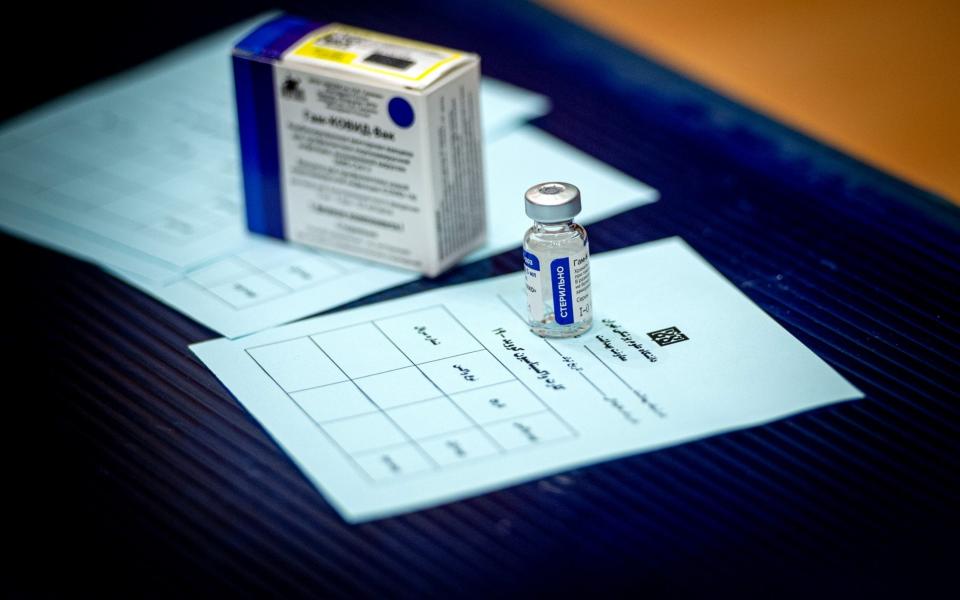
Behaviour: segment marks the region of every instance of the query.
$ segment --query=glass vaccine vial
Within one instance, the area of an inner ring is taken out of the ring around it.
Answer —
[[[587,331],[592,325],[592,304],[590,282],[588,237],[586,230],[572,220],[581,210],[580,190],[568,182],[545,182],[532,187],[525,192],[525,208],[527,216],[534,220],[534,225],[526,231],[523,241],[524,271],[528,303],[528,321],[532,331],[540,336],[560,338],[577,336]]]

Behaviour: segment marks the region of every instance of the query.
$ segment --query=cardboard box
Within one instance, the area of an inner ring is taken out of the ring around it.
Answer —
[[[486,235],[479,91],[480,61],[477,55],[337,24],[325,24],[284,15],[257,28],[235,46],[233,58],[248,228],[258,233],[437,275],[482,244]]]

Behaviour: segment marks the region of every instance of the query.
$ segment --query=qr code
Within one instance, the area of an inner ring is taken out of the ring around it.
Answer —
[[[650,338],[661,347],[689,340],[690,338],[684,334],[676,327],[670,327],[646,333]]]

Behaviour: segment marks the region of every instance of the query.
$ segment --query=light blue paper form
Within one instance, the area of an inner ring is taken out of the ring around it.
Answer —
[[[311,314],[419,277],[415,273],[331,253],[292,246],[248,233],[243,224],[229,58],[229,47],[255,22],[249,22],[207,38],[139,69],[88,88],[12,122],[0,131],[0,226],[11,233],[97,263],[177,309],[231,338]],[[482,258],[517,246],[524,226],[520,196],[531,180],[517,170],[525,164],[502,159],[551,153],[564,172],[579,172],[582,187],[616,192],[597,195],[595,206],[585,199],[584,223],[596,213],[621,210],[656,198],[655,191],[534,129],[513,136],[509,131],[550,108],[543,97],[500,82],[483,81],[481,99],[488,153],[488,210],[491,216],[490,243],[470,259]]]
[[[576,339],[546,340],[533,335],[520,317],[524,301],[523,282],[519,274],[428,292],[280,327],[238,340],[219,339],[190,347],[280,444],[348,522],[359,522],[440,504],[575,467],[762,423],[833,402],[863,397],[861,393],[759,309],[677,237],[593,257],[592,278],[596,322],[588,333]]]
[[[482,83],[481,117],[483,122],[485,143],[489,143],[534,118],[548,113],[550,109],[550,100],[546,97],[492,78],[484,77]]]
[[[658,199],[657,191],[531,125],[524,125],[485,145],[488,239],[484,247],[466,257],[464,263],[478,260],[517,247],[531,221],[524,216],[523,193],[534,184],[547,181],[566,181],[577,185],[581,191],[583,209],[577,219],[580,223],[589,224]]]

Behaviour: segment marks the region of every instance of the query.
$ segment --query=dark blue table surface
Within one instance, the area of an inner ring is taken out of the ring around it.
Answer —
[[[480,52],[484,73],[551,96],[555,110],[534,124],[660,190],[663,199],[591,226],[591,248],[596,253],[679,234],[765,311],[862,390],[868,397],[754,428],[580,469],[453,504],[358,526],[346,525],[263,430],[188,351],[187,344],[215,337],[212,332],[94,267],[8,237],[0,239],[8,260],[5,353],[9,380],[27,384],[7,390],[8,461],[13,482],[8,517],[14,526],[15,590],[165,595],[186,590],[239,594],[388,596],[581,593],[817,595],[927,595],[949,579],[958,557],[958,252],[960,213],[956,207],[785,127],[534,5],[522,3],[407,3],[390,9],[354,2],[315,7],[313,15]],[[519,251],[511,252],[366,298],[358,305],[519,269]]]

